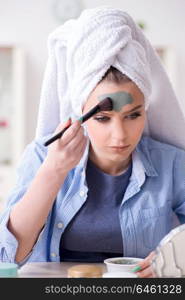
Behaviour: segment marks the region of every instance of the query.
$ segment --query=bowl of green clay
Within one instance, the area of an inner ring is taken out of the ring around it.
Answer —
[[[138,263],[142,261],[144,259],[139,258],[129,257],[115,257],[113,258],[109,258],[104,260],[105,265],[106,263],[107,271],[110,272],[132,272],[132,270],[136,267]]]

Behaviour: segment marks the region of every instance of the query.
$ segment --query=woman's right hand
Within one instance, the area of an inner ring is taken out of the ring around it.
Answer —
[[[77,119],[72,125],[70,119],[65,123],[60,125],[55,129],[54,135],[61,131],[64,127],[71,125],[65,132],[62,137],[58,139],[48,146],[48,152],[46,158],[44,162],[50,170],[54,171],[58,175],[62,175],[66,174],[73,168],[78,164],[85,150],[87,142],[87,138],[84,134],[84,130],[81,124]]]

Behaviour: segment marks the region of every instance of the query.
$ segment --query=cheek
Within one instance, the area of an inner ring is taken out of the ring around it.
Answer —
[[[145,125],[146,119],[146,115],[144,112],[144,114],[140,120],[139,121],[138,129],[142,135]]]
[[[145,118],[143,117],[139,119],[138,120],[137,125],[136,126],[138,134],[139,133],[143,131],[145,124]]]
[[[105,135],[105,131],[103,127],[102,125],[102,127],[97,124],[91,120],[90,120],[86,122],[86,127],[89,138],[91,142],[92,143],[99,144],[103,144],[105,139],[106,139]]]
[[[145,125],[145,118],[141,119],[141,120],[138,125],[138,130],[137,128],[138,132],[137,130],[139,136],[141,136],[143,133]]]
[[[130,122],[128,130],[129,134],[129,136],[136,140],[140,139],[141,136],[143,132],[145,124],[145,118],[143,118],[145,117],[141,118],[134,122]]]

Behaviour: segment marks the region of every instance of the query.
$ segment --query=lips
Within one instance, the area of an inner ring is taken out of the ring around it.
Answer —
[[[129,145],[125,145],[127,146],[113,146],[109,147],[111,150],[116,151],[121,151],[125,150],[131,146]]]
[[[127,146],[110,146],[110,148],[119,149],[124,149],[129,147],[129,145],[125,145]]]

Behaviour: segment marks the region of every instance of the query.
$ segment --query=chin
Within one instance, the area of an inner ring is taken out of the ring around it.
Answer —
[[[103,157],[106,158],[111,161],[118,162],[122,162],[128,160],[131,154],[129,153],[125,154],[119,153],[114,153],[116,154],[106,155],[104,153]]]

